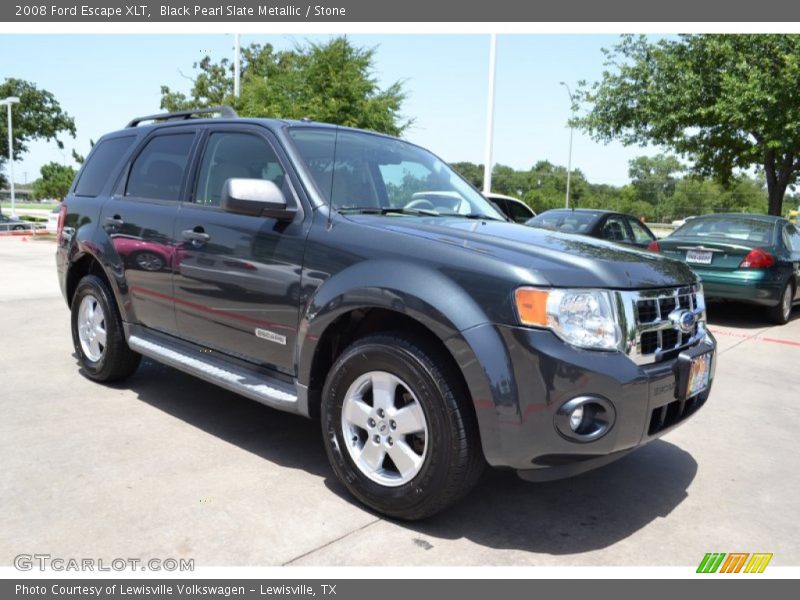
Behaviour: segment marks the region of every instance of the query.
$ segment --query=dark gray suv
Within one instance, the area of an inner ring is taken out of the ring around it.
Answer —
[[[239,118],[228,108],[147,116],[103,137],[92,150],[61,208],[57,257],[60,285],[71,311],[74,346],[84,375],[103,383],[126,378],[144,355],[280,410],[319,420],[332,469],[357,499],[376,510],[403,519],[422,518],[440,511],[468,492],[486,465],[517,470],[525,479],[538,480],[573,475],[623,456],[682,422],[706,402],[715,372],[715,341],[706,328],[702,287],[691,270],[680,262],[603,241],[512,224],[463,179],[429,151],[392,137],[318,123]]]

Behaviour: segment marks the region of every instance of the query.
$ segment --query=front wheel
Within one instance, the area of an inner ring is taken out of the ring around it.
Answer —
[[[126,378],[137,369],[141,356],[129,349],[124,336],[122,322],[112,294],[103,280],[93,275],[86,275],[79,282],[71,303],[71,327],[74,348],[84,373],[93,381],[110,382]]]
[[[790,319],[793,301],[794,289],[791,281],[788,281],[782,291],[779,303],[774,307],[768,308],[770,320],[775,323],[781,325],[786,324]]]
[[[425,341],[395,334],[384,334],[362,338],[345,350],[330,371],[323,391],[322,422],[328,456],[336,475],[358,500],[377,511],[393,517],[412,520],[428,517],[456,502],[473,487],[484,466],[476,424],[461,378],[439,348]]]

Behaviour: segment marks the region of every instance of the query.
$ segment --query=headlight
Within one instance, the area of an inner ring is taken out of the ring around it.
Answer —
[[[621,341],[621,331],[616,320],[613,301],[610,293],[603,290],[564,290],[560,289],[546,290],[531,288],[520,288],[515,291],[515,301],[520,322],[525,325],[548,328],[569,344],[583,348],[609,350],[619,350]]]

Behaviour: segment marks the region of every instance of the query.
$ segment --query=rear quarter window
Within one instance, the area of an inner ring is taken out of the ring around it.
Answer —
[[[78,196],[96,197],[102,190],[109,177],[114,174],[122,159],[133,143],[135,136],[125,136],[100,141],[95,147],[89,156],[79,175],[74,194]]]

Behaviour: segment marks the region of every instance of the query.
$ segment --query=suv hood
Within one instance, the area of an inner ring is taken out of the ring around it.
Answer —
[[[617,289],[636,289],[677,286],[695,282],[697,278],[686,264],[659,255],[584,236],[564,233],[505,222],[474,220],[461,218],[360,215],[347,215],[350,220],[366,225],[451,245],[486,256],[492,256],[505,264],[527,269],[543,282],[556,287],[587,287]]]

